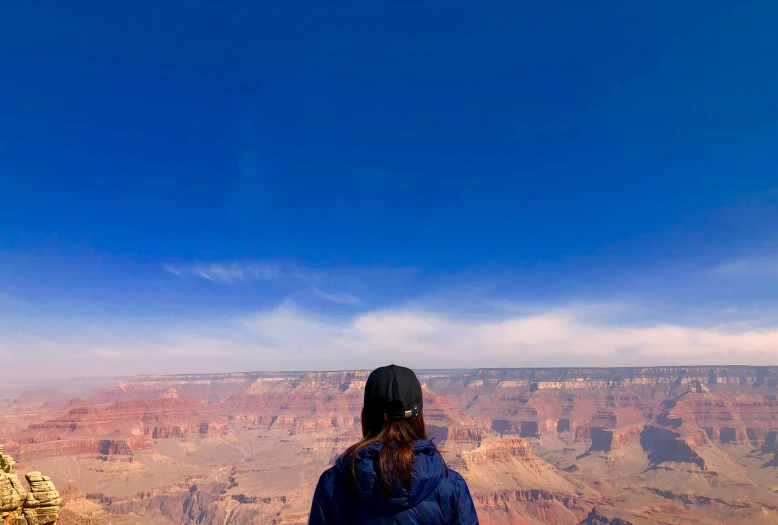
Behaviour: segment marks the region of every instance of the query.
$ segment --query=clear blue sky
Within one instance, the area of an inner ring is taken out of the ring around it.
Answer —
[[[649,364],[700,360],[778,363],[777,317],[778,257],[778,4],[771,2],[564,2],[555,4],[519,2],[136,2],[126,7],[104,2],[10,1],[0,5],[0,354],[13,362],[25,351],[50,356],[45,375],[197,371],[257,368],[351,368],[381,364],[374,351],[395,352],[414,366],[481,366]],[[571,348],[593,330],[588,351]],[[546,339],[545,331],[571,333],[569,340]],[[463,328],[455,343],[448,339],[453,327]]]

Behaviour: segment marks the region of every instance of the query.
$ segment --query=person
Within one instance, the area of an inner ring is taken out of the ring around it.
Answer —
[[[422,388],[414,372],[404,367],[391,365],[373,370],[366,382],[361,420],[363,439],[346,450],[320,477],[314,494],[308,524],[313,525],[383,525],[387,524],[428,525],[478,525],[478,517],[466,482],[457,472],[448,468],[433,442],[427,438],[423,415]]]

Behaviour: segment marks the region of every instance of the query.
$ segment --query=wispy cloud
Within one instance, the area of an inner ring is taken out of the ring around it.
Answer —
[[[282,275],[282,269],[279,265],[257,262],[255,263],[224,263],[180,265],[167,264],[163,265],[163,269],[173,275],[182,277],[191,276],[202,278],[214,283],[227,284],[233,284],[250,281],[275,279]]]
[[[363,301],[359,298],[353,295],[346,293],[327,293],[314,286],[311,289],[312,293],[317,296],[337,304],[358,305],[363,304]]]
[[[287,292],[290,296],[303,295],[314,296],[336,304],[354,306],[364,305],[364,300],[353,293],[342,291],[342,287],[364,287],[365,277],[360,269],[342,270],[316,270],[295,264],[264,261],[244,262],[182,264],[165,264],[162,268],[171,275],[182,278],[190,277],[209,281],[216,284],[226,285],[249,284],[270,281],[285,283]],[[363,272],[375,272],[374,268]]]
[[[715,267],[711,272],[714,275],[724,277],[778,277],[778,255],[774,256],[749,258],[725,263]]]
[[[167,264],[162,266],[164,270],[173,275],[180,276],[182,275],[182,270],[178,267],[174,265]]]

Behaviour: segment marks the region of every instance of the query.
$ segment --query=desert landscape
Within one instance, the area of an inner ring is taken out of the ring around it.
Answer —
[[[474,525],[473,506],[482,525],[778,525],[778,2],[320,2],[127,2],[0,0],[0,442],[0,525],[307,525],[316,487],[314,525],[463,525]],[[369,372],[392,362],[409,368],[371,382],[369,398],[382,410],[365,412],[369,439],[393,437],[398,447],[368,443],[360,456],[317,483],[349,447],[363,439],[361,415]],[[420,437],[417,413],[420,397],[427,433],[441,455]],[[361,489],[359,499],[341,491],[343,479]],[[406,441],[412,441],[417,462],[411,464]]]
[[[418,370],[425,392],[425,420],[447,463],[468,479],[482,524],[576,524],[605,525],[777,523],[778,514],[778,367],[664,367],[650,368]],[[306,523],[312,492],[318,477],[348,445],[359,439],[359,414],[367,371],[345,371],[146,376],[98,382],[61,382],[54,388],[24,391],[4,400],[0,430],[15,475],[44,476],[57,487],[61,500],[58,523],[90,525],[187,524],[222,525]]]

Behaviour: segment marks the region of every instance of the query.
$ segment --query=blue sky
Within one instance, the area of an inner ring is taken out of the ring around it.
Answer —
[[[381,365],[388,354],[413,366],[529,366],[715,363],[776,363],[778,359],[778,113],[778,6],[773,2],[706,2],[704,8],[672,2],[563,2],[552,6],[512,2],[240,2],[221,5],[205,2],[136,3],[126,9],[102,2],[11,2],[0,7],[0,354],[22,377],[272,369],[353,368]]]

